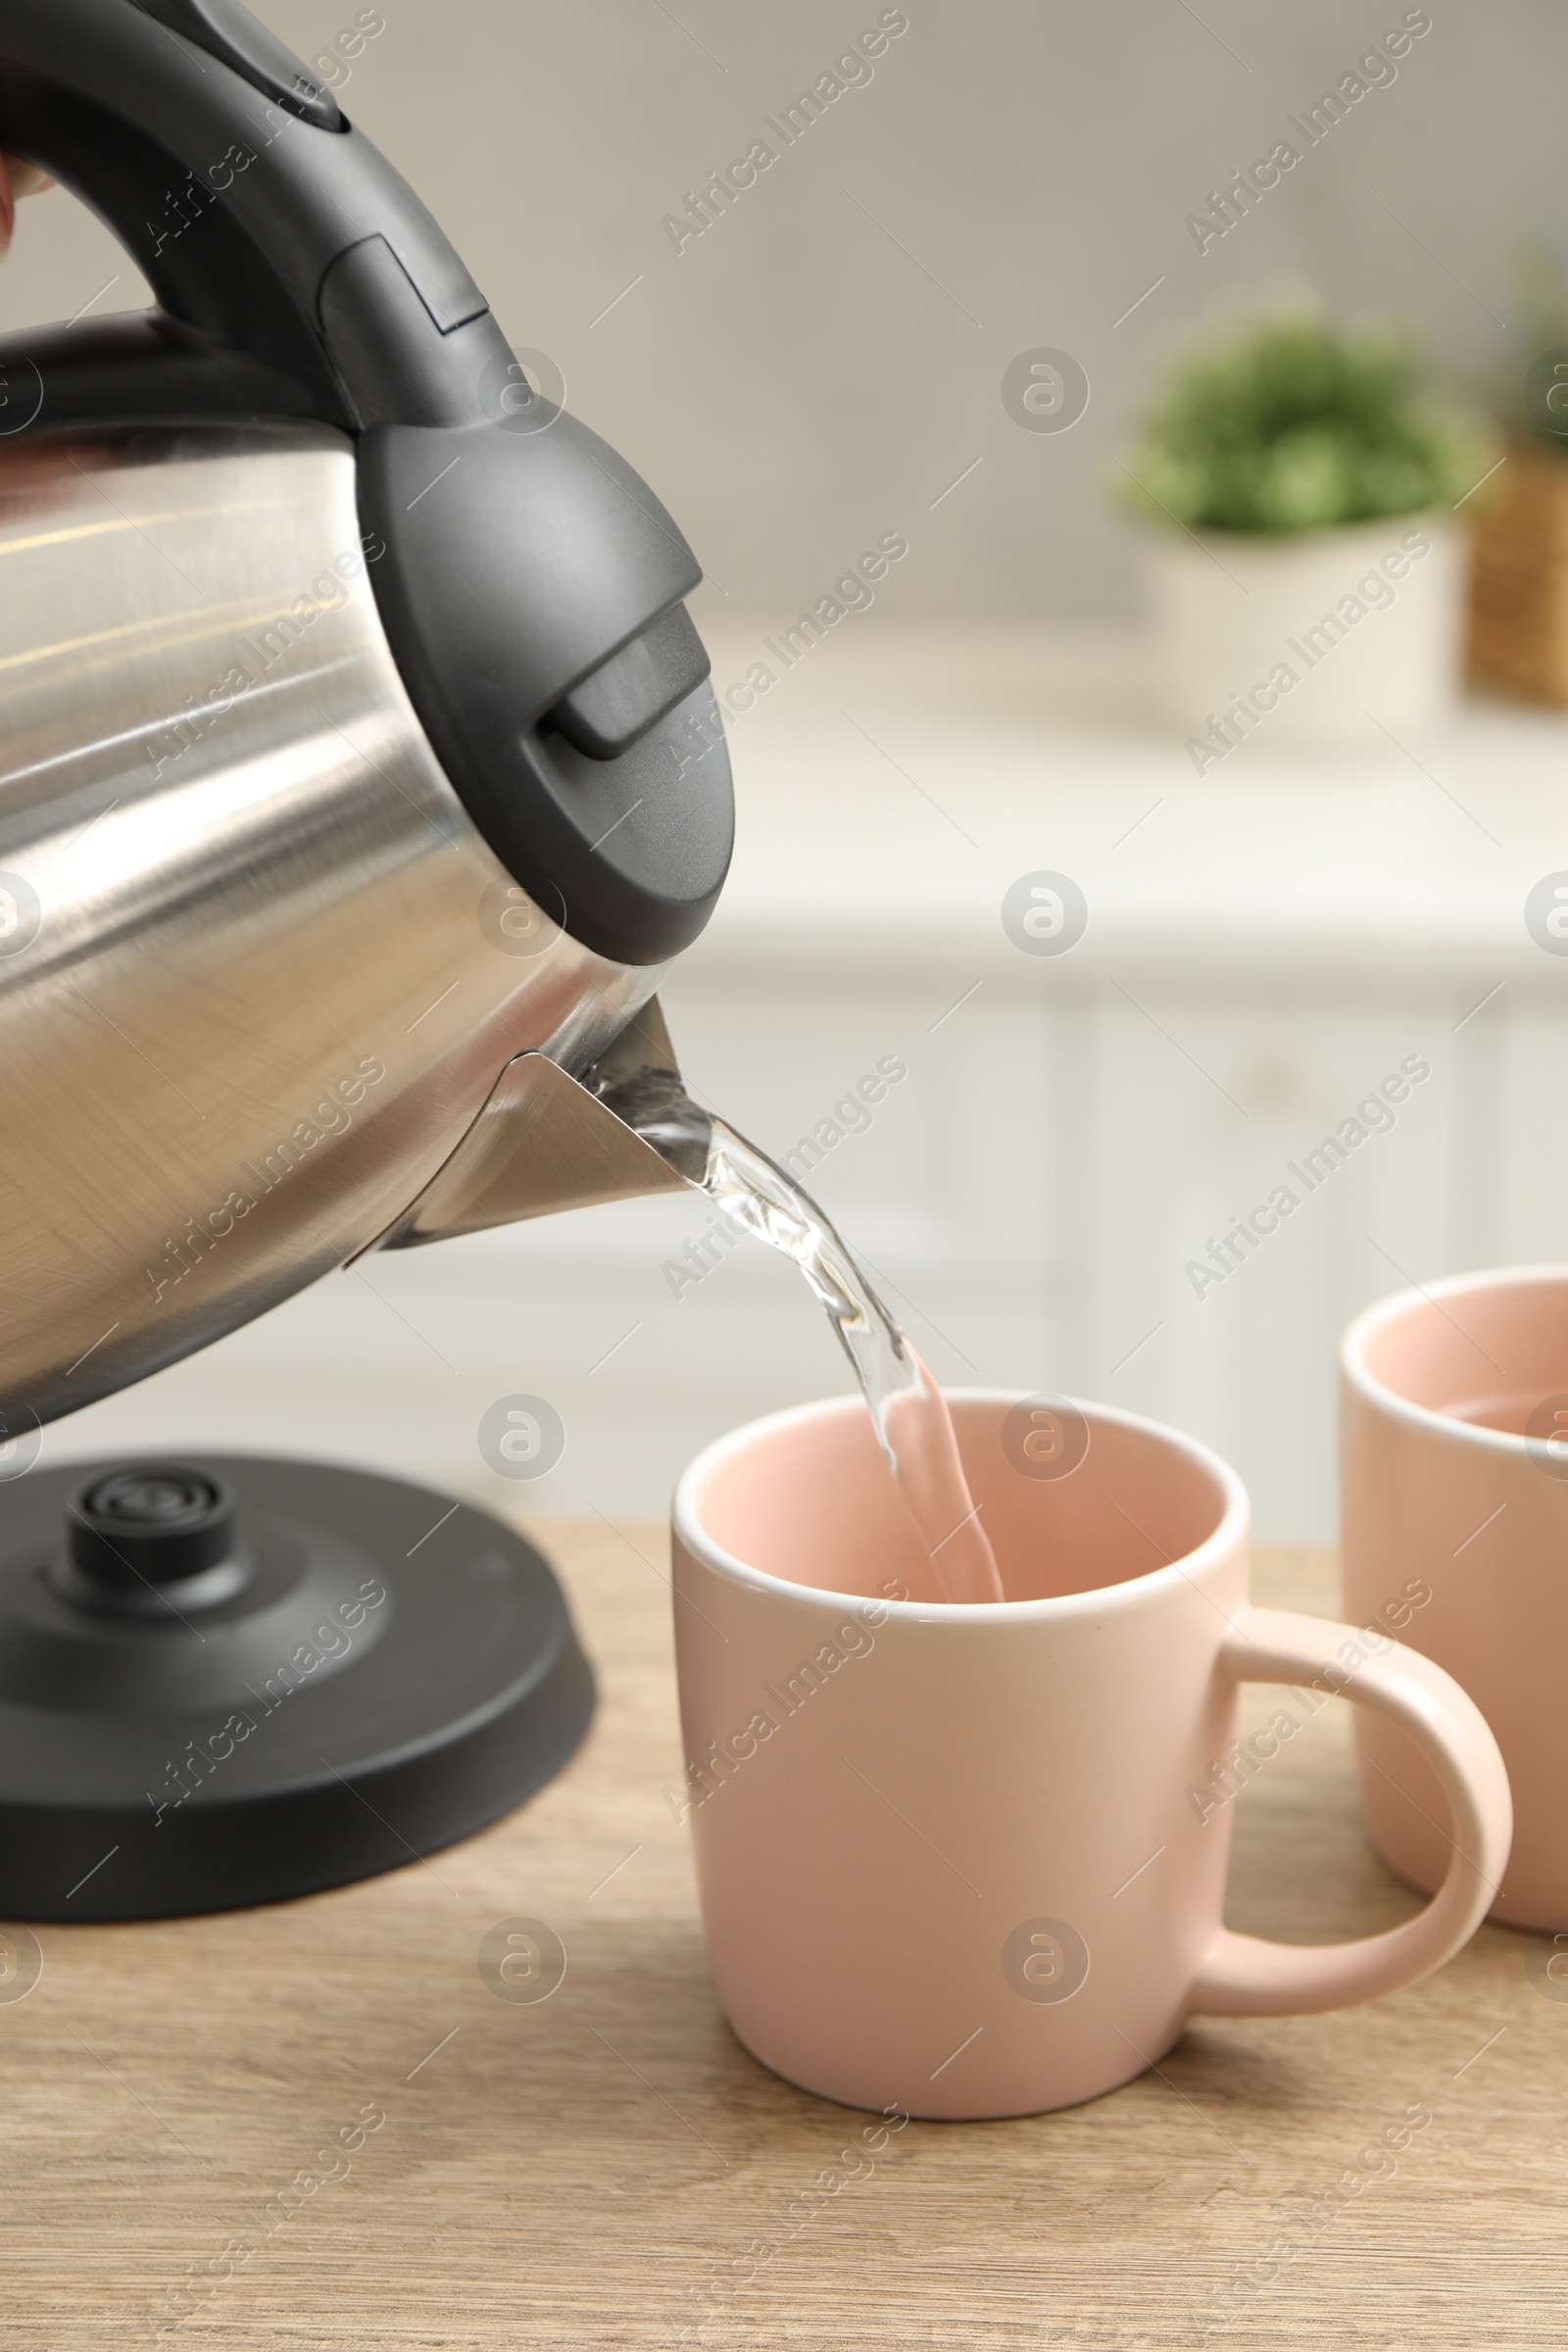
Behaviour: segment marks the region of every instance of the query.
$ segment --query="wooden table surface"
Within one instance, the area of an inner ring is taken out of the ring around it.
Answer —
[[[831,2191],[836,2153],[863,2119],[785,2085],[739,2048],[716,2006],[698,1923],[687,1842],[661,1792],[680,1776],[662,1532],[561,1525],[537,1530],[561,1567],[601,1678],[601,1710],[585,1747],[553,1788],[479,1838],[369,1884],[249,1914],[134,1926],[39,1929],[45,1972],[27,1998],[0,2005],[3,2081],[0,2338],[8,2352],[107,2352],[163,2341],[223,2348],[770,2346],[1291,2347],[1568,2345],[1568,2002],[1549,1993],[1544,1940],[1490,1927],[1436,1979],[1359,2010],[1304,2021],[1200,2021],[1157,2072],[1072,2112],[985,2125],[909,2123],[859,2180]],[[1234,1926],[1305,1939],[1374,1930],[1414,1907],[1362,1839],[1344,1707],[1328,1708],[1242,1797],[1229,1917]],[[525,2006],[493,1995],[477,1965],[486,1931],[521,1915],[558,1931],[569,1965],[552,1998]],[[1258,1561],[1256,1598],[1333,1612],[1332,1563],[1298,1552]],[[820,2181],[827,2193],[805,2227],[783,2219],[789,2200]]]

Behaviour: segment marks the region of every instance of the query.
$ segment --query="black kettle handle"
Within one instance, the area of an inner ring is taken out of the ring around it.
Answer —
[[[375,147],[343,117],[330,90],[237,0],[0,0],[0,146],[57,176],[109,224],[151,282],[170,332],[196,347],[242,354],[295,390],[289,406],[357,430],[372,424],[460,425],[494,416],[508,350],[478,289],[426,208]]]

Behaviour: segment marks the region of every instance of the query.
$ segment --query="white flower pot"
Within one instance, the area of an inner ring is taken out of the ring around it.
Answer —
[[[1205,774],[1244,746],[1398,742],[1428,732],[1451,711],[1460,668],[1466,541],[1450,516],[1423,514],[1298,536],[1163,532],[1148,539],[1146,556],[1156,626],[1162,713],[1180,729],[1196,770]]]

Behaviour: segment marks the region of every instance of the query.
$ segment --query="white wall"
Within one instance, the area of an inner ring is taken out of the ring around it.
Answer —
[[[555,357],[573,408],[633,459],[671,507],[712,575],[698,611],[789,618],[883,529],[905,530],[914,552],[884,592],[890,611],[1078,614],[1125,610],[1132,592],[1126,531],[1106,514],[1110,463],[1163,353],[1198,321],[1296,279],[1315,284],[1338,308],[1410,318],[1449,376],[1487,375],[1504,364],[1508,255],[1518,232],[1560,218],[1560,97],[1568,77],[1568,16],[1545,0],[1432,7],[1433,28],[1243,225],[1200,258],[1183,222],[1224,173],[1257,156],[1404,11],[1334,0],[1295,11],[1209,0],[1197,13],[1167,0],[907,0],[908,30],[716,226],[677,257],[661,222],[710,168],[725,165],[880,12],[880,1],[798,0],[788,9],[683,0],[671,11],[637,0],[382,0],[387,28],[355,63],[342,102],[415,183],[447,226],[514,341]],[[118,270],[105,309],[141,298],[108,235],[57,199],[31,210],[0,284],[0,327],[72,316]],[[1014,355],[1039,345],[1067,348],[1089,371],[1093,399],[1081,425],[1060,436],[1020,431],[1002,409],[1000,379]],[[309,56],[354,21],[359,0],[258,0],[266,21]],[[932,512],[933,501],[978,457],[979,470]],[[1166,280],[1122,325],[1116,318],[1161,275]]]

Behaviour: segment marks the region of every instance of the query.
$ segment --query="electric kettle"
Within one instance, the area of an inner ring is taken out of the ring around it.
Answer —
[[[199,1348],[359,1252],[683,1181],[602,1103],[604,1073],[646,1057],[673,1069],[653,991],[712,908],[732,848],[730,773],[706,655],[682,602],[702,576],[689,547],[652,492],[604,442],[535,388],[433,218],[313,74],[234,0],[4,0],[0,8],[0,145],[59,177],[113,226],[158,294],[153,313],[11,337],[0,344],[0,1407],[11,1439]]]
[[[590,1720],[594,1682],[548,1563],[506,1522],[399,1479],[250,1456],[38,1467],[42,1425],[186,1355],[363,1252],[686,1182],[691,1144],[653,1145],[678,1078],[654,991],[715,903],[732,848],[731,777],[705,654],[684,606],[700,567],[663,508],[623,460],[536,387],[430,215],[310,72],[234,0],[0,0],[0,145],[64,181],[116,230],[157,293],[152,313],[0,341],[0,1911],[35,1919],[134,1918],[270,1900],[397,1866],[496,1818],[562,1766]]]

